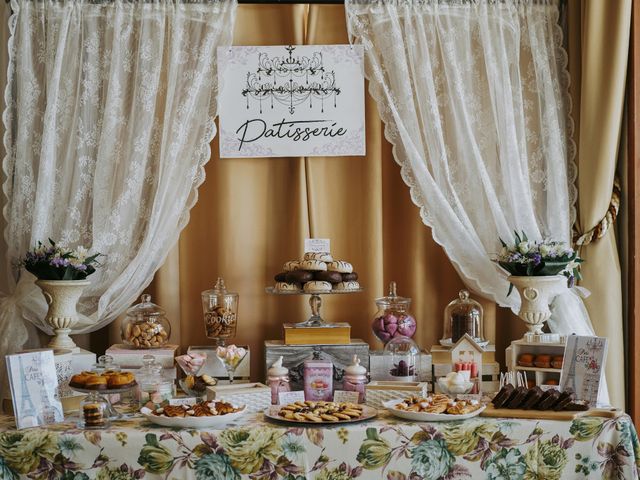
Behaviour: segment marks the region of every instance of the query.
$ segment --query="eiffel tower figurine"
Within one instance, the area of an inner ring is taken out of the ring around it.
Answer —
[[[20,407],[19,412],[15,412],[16,416],[20,415],[20,422],[24,427],[40,425],[40,418],[34,405],[26,380],[26,376],[24,373],[24,369],[22,360],[22,356],[18,356],[20,377],[21,377],[20,402]]]
[[[567,374],[567,380],[562,382],[565,391],[570,390],[575,393],[577,392],[576,379],[575,381],[576,373],[576,353],[575,349],[577,348],[577,344],[574,344],[574,350],[570,354],[571,359],[570,362],[570,366],[569,370]]]

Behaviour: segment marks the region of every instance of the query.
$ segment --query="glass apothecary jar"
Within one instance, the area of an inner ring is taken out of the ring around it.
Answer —
[[[411,298],[398,296],[396,290],[396,282],[391,281],[389,288],[389,295],[375,300],[378,309],[374,317],[372,324],[372,329],[377,338],[385,344],[393,338],[397,336],[413,337],[416,331],[416,322],[409,310],[411,302]]]
[[[353,356],[352,364],[345,368],[343,380],[343,390],[348,391],[359,392],[358,402],[363,404],[366,400],[366,384],[368,383],[367,372],[366,368],[360,364],[360,360],[357,355]]]
[[[384,356],[384,364],[389,370],[389,378],[396,381],[413,382],[419,380],[419,368],[420,350],[416,343],[410,338],[405,336],[396,336],[389,341],[385,346],[383,354]]]
[[[454,300],[447,305],[444,312],[443,337],[440,342],[443,345],[450,345],[454,344],[462,337],[466,334],[470,335],[478,344],[486,343],[484,339],[483,324],[483,308],[479,303],[469,297],[469,293],[466,289],[459,292],[459,298]]]
[[[143,366],[137,375],[139,387],[138,401],[141,407],[146,406],[149,408],[156,408],[165,402],[167,402],[174,396],[174,386],[172,381],[164,377],[162,373],[163,368],[161,364],[156,361],[154,355],[144,355],[142,360]]]
[[[126,317],[121,326],[121,336],[123,343],[134,348],[147,349],[159,348],[165,345],[169,340],[171,331],[171,327],[163,309],[157,305],[151,302],[151,295],[144,293],[141,297],[141,303],[135,305],[127,310]]]
[[[239,296],[238,293],[228,292],[224,280],[219,276],[213,289],[201,292],[202,300],[205,328],[207,338],[216,340],[218,346],[224,346],[226,339],[235,337],[237,326],[237,316]]]
[[[97,362],[92,365],[92,371],[98,374],[103,374],[109,372],[120,372],[121,370],[120,365],[116,364],[112,356],[108,355],[101,355],[97,360]]]
[[[279,402],[279,394],[283,392],[288,392],[291,390],[290,383],[289,372],[287,368],[283,366],[283,358],[281,355],[278,360],[267,370],[267,381],[271,391],[271,401],[272,405],[277,405]]]

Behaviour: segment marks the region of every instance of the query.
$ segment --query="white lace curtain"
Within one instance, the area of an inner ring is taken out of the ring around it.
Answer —
[[[355,41],[364,45],[366,56],[366,74],[386,128],[385,134],[394,147],[394,156],[425,224],[431,227],[435,241],[440,243],[466,283],[477,292],[517,311],[521,300],[515,291],[509,298],[507,276],[490,261],[490,255],[500,250],[499,237],[511,241],[514,229],[525,231],[530,238],[548,237],[569,242],[575,213],[575,171],[568,90],[567,56],[562,46],[558,1],[420,0],[346,0],[348,28]],[[570,289],[556,300],[550,328],[559,333],[594,334],[581,298]]]
[[[12,263],[37,242],[51,238],[67,246],[83,245],[106,256],[78,305],[82,316],[80,332],[95,331],[112,321],[131,304],[151,280],[185,225],[204,177],[203,165],[210,159],[209,144],[215,134],[214,119],[217,113],[217,93],[216,48],[231,44],[236,8],[236,0],[203,0],[197,3],[178,0],[88,2],[69,0],[13,0],[12,7],[9,73],[4,116],[6,157],[4,161],[6,207],[8,258]],[[0,359],[9,351],[21,348],[27,338],[23,318],[49,333],[42,321],[47,310],[42,294],[33,283],[34,277],[22,271],[17,286],[3,298],[0,307]],[[17,272],[9,271],[11,285],[16,286]]]

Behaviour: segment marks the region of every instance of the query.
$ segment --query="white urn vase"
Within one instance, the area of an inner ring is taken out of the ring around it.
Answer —
[[[508,279],[520,293],[521,299],[521,306],[518,315],[527,325],[530,334],[537,335],[544,335],[542,329],[545,323],[551,316],[549,305],[557,295],[561,294],[567,287],[567,278],[562,275],[555,275],[551,276],[509,276]]]
[[[78,321],[78,316],[76,308],[77,303],[85,287],[91,284],[89,280],[38,280],[35,282],[42,291],[48,306],[48,310],[45,320],[51,327],[54,331],[54,336],[48,344],[49,347],[57,349],[70,349],[74,351],[78,351],[78,348],[69,335],[73,327]]]

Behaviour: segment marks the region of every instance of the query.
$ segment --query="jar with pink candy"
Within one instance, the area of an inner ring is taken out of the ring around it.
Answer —
[[[378,308],[372,323],[372,329],[377,338],[385,344],[394,337],[401,336],[412,338],[416,331],[416,321],[409,310],[411,302],[411,298],[397,296],[396,282],[392,281],[389,287],[389,295],[376,299],[376,304]]]

